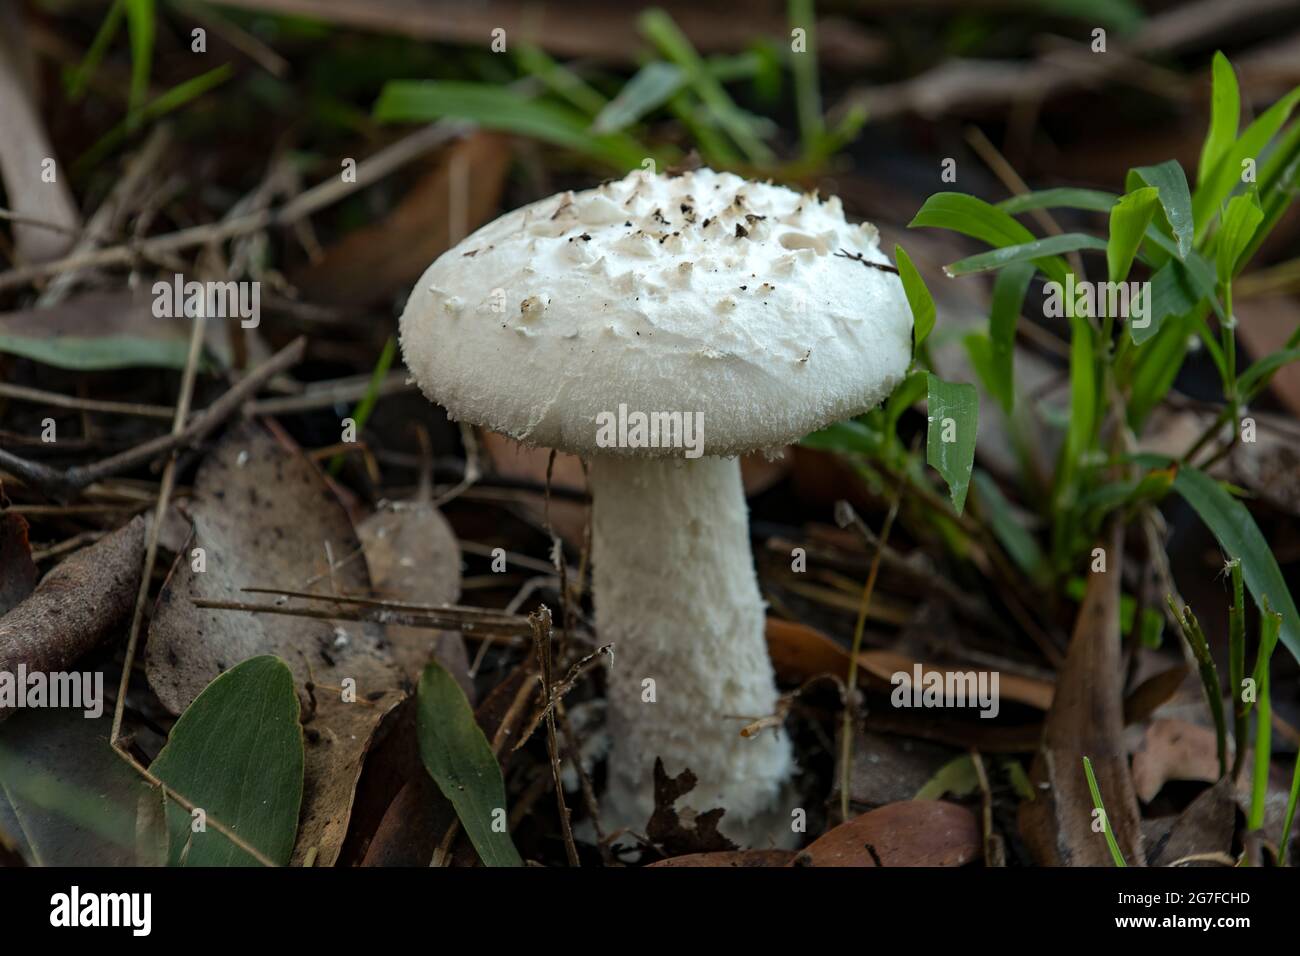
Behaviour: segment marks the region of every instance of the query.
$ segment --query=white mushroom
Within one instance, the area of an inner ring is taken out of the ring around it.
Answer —
[[[737,455],[780,448],[814,430],[872,408],[888,395],[909,367],[912,320],[900,281],[879,249],[876,231],[846,223],[839,202],[704,169],[674,177],[636,173],[593,190],[550,197],[487,224],[434,262],[417,284],[400,322],[405,362],[428,397],[454,416],[531,443],[587,457],[593,501],[594,601],[599,638],[616,643],[608,690],[612,747],[605,824],[643,828],[653,808],[652,769],[657,756],[671,775],[690,767],[699,784],[681,801],[700,811],[723,806],[722,831],[743,843],[762,839],[750,823],[772,813],[788,821],[790,809],[776,805],[792,764],[788,739],[780,728],[744,738],[739,730],[776,709],[777,693],[764,639],[764,608],[755,575]],[[507,302],[546,304],[512,312],[489,306],[493,292]]]

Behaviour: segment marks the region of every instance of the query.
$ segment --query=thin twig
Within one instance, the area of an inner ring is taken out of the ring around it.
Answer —
[[[580,862],[571,828],[570,815],[564,797],[556,732],[554,710],[548,705],[545,709],[547,717],[547,743],[557,804],[567,859],[570,866],[579,868]],[[541,605],[528,617],[533,633],[535,655],[539,666],[539,676],[546,698],[552,698],[551,612],[545,605]]]

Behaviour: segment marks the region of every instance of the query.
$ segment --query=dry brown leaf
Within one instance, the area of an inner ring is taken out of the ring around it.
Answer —
[[[1092,829],[1094,806],[1081,760],[1087,755],[1092,762],[1109,822],[1122,853],[1129,865],[1144,865],[1139,812],[1122,736],[1123,727],[1122,662],[1119,607],[1123,550],[1123,528],[1116,521],[1104,540],[1107,570],[1090,574],[1063,668],[1058,676],[1056,695],[1045,722],[1043,738],[1032,767],[1031,779],[1040,790],[1040,798],[1020,804],[1021,832],[1036,860],[1043,865],[1113,865],[1104,835]]]
[[[459,600],[461,585],[461,558],[459,544],[447,520],[430,503],[413,501],[392,503],[368,516],[356,527],[369,566],[374,594],[382,599],[427,604],[454,604]],[[390,625],[385,629],[393,657],[408,679],[415,684],[431,657],[439,661],[454,676],[473,705],[476,691],[469,675],[469,661],[461,633]]]
[[[654,769],[654,810],[646,826],[646,836],[668,854],[695,854],[737,850],[737,846],[718,831],[718,826],[725,813],[725,808],[716,808],[694,814],[689,823],[683,822],[673,805],[677,799],[693,790],[698,782],[695,775],[688,767],[675,777],[667,775],[660,758],[656,757]]]
[[[134,606],[143,564],[145,520],[138,516],[122,528],[72,555],[47,574],[31,594],[0,620],[0,671],[14,672],[21,663],[30,671],[63,671],[87,653],[117,635]],[[0,708],[0,720],[13,710]]]
[[[962,866],[979,859],[982,853],[982,839],[975,815],[966,807],[943,801],[909,800],[889,804],[843,823],[817,839],[797,855],[790,865],[833,867],[916,866]]]
[[[314,300],[339,305],[364,305],[390,296],[414,282],[432,261],[496,213],[510,161],[509,139],[480,131],[452,144],[440,157],[436,167],[423,177],[384,220],[353,230],[325,250],[321,258],[293,275],[293,283],[305,289]]]
[[[1219,777],[1219,767],[1217,755],[1217,735],[1213,729],[1174,719],[1157,719],[1147,729],[1140,748],[1134,753],[1132,761],[1132,779],[1137,796],[1145,803],[1150,803],[1169,780],[1184,780],[1214,783]]]
[[[315,846],[319,865],[332,865],[344,838],[362,762],[377,723],[402,697],[402,678],[379,627],[366,624],[335,625],[323,620],[196,608],[194,598],[240,600],[242,586],[265,586],[301,590],[308,579],[321,575],[316,591],[365,594],[371,585],[364,560],[341,561],[361,547],[347,516],[317,470],[304,456],[280,446],[259,424],[247,423],[229,432],[200,466],[189,508],[195,529],[163,588],[149,633],[146,663],[150,683],[166,708],[177,715],[219,674],[253,655],[274,654],[286,661],[300,687],[315,683],[305,702],[306,759],[302,817],[293,861],[298,862]],[[205,549],[206,571],[193,571],[193,548]],[[343,680],[355,680],[356,702],[343,701]],[[326,545],[337,565],[332,576],[327,572]]]
[[[1160,827],[1149,834],[1149,850],[1148,863],[1152,866],[1167,866],[1192,855],[1230,854],[1236,827],[1236,802],[1231,783],[1225,778],[1202,792],[1178,815],[1167,821],[1160,821]],[[1187,865],[1214,865],[1209,863],[1193,864]]]

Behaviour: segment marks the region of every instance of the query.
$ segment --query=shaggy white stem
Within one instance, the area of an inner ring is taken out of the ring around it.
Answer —
[[[756,834],[744,825],[771,810],[791,767],[790,743],[783,731],[768,729],[749,739],[739,735],[744,725],[774,712],[778,696],[764,638],[764,608],[756,579],[748,532],[748,516],[737,459],[639,459],[595,455],[589,468],[593,502],[593,590],[599,639],[616,643],[608,684],[609,720],[612,742],[609,788],[602,814],[610,825],[643,829],[653,809],[653,765],[658,755],[671,776],[689,767],[698,778],[697,788],[677,803],[701,811],[721,806],[727,810],[720,829],[742,843]]]

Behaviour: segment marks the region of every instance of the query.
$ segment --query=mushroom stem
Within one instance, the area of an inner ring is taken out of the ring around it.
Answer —
[[[764,606],[757,583],[748,532],[748,517],[738,459],[636,459],[600,454],[590,460],[590,479],[593,500],[593,582],[596,622],[602,640],[616,643],[607,690],[612,748],[604,815],[609,824],[643,830],[653,808],[653,767],[657,755],[671,776],[688,767],[699,779],[695,789],[680,800],[699,812],[725,807],[721,831],[741,843],[758,835],[746,826],[772,810],[791,765],[790,741],[779,727],[745,739],[739,732],[748,724],[775,711],[778,697],[764,637]]]

